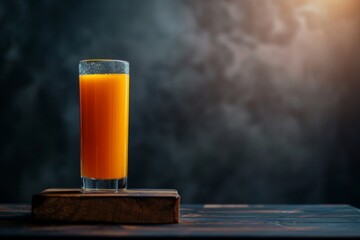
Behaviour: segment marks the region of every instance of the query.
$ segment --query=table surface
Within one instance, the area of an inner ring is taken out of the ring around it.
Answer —
[[[181,204],[181,218],[179,224],[126,225],[118,224],[85,223],[79,224],[36,222],[31,217],[31,205],[7,204],[0,204],[0,238],[5,237],[33,238],[44,237],[64,237],[68,236],[75,237],[111,237],[115,238],[124,237],[211,237],[219,238],[234,237],[252,237],[256,238],[279,237],[294,237],[298,238],[317,237],[323,238],[342,237],[360,237],[360,209],[347,205],[236,205],[224,204],[220,205],[210,204],[201,205],[197,204]]]

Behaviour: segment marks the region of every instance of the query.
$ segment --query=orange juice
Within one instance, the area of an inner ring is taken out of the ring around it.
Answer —
[[[118,179],[127,177],[128,161],[128,130],[129,108],[129,74],[85,74],[80,76],[80,106],[81,160],[81,177],[100,179]]]

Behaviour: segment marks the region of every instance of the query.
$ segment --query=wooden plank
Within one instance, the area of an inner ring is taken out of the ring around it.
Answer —
[[[109,193],[99,192],[83,193],[78,189],[49,189],[37,194],[32,197],[32,215],[35,220],[52,221],[77,222],[89,222],[132,223],[152,224],[169,223],[178,223],[179,219],[180,197],[176,190],[137,189],[131,190],[125,190],[118,193]]]
[[[29,205],[0,205],[0,238],[6,237],[31,238],[45,237],[49,238],[70,237],[74,238],[79,237],[108,238],[131,237],[145,238],[149,237],[166,238],[185,238],[189,237],[196,238],[213,238],[217,239],[230,238],[254,238],[258,239],[283,237],[300,239],[309,238],[360,238],[360,213],[359,209],[346,205],[219,205],[210,204],[202,205],[196,205],[182,204],[180,211],[181,215],[181,220],[179,224],[144,225],[112,224],[98,224],[80,223],[74,224],[64,223],[42,222],[34,221],[31,217],[31,209]]]

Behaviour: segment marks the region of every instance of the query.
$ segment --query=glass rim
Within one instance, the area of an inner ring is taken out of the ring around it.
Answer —
[[[124,60],[114,59],[107,59],[96,58],[92,59],[86,59],[80,60],[80,63],[95,62],[117,62],[125,64],[129,64],[129,62]]]

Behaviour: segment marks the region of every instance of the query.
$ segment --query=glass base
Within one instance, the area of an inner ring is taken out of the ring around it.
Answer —
[[[127,177],[119,179],[98,179],[83,177],[81,177],[82,181],[82,186],[81,188],[83,192],[116,192],[121,191],[126,189],[127,185]]]

